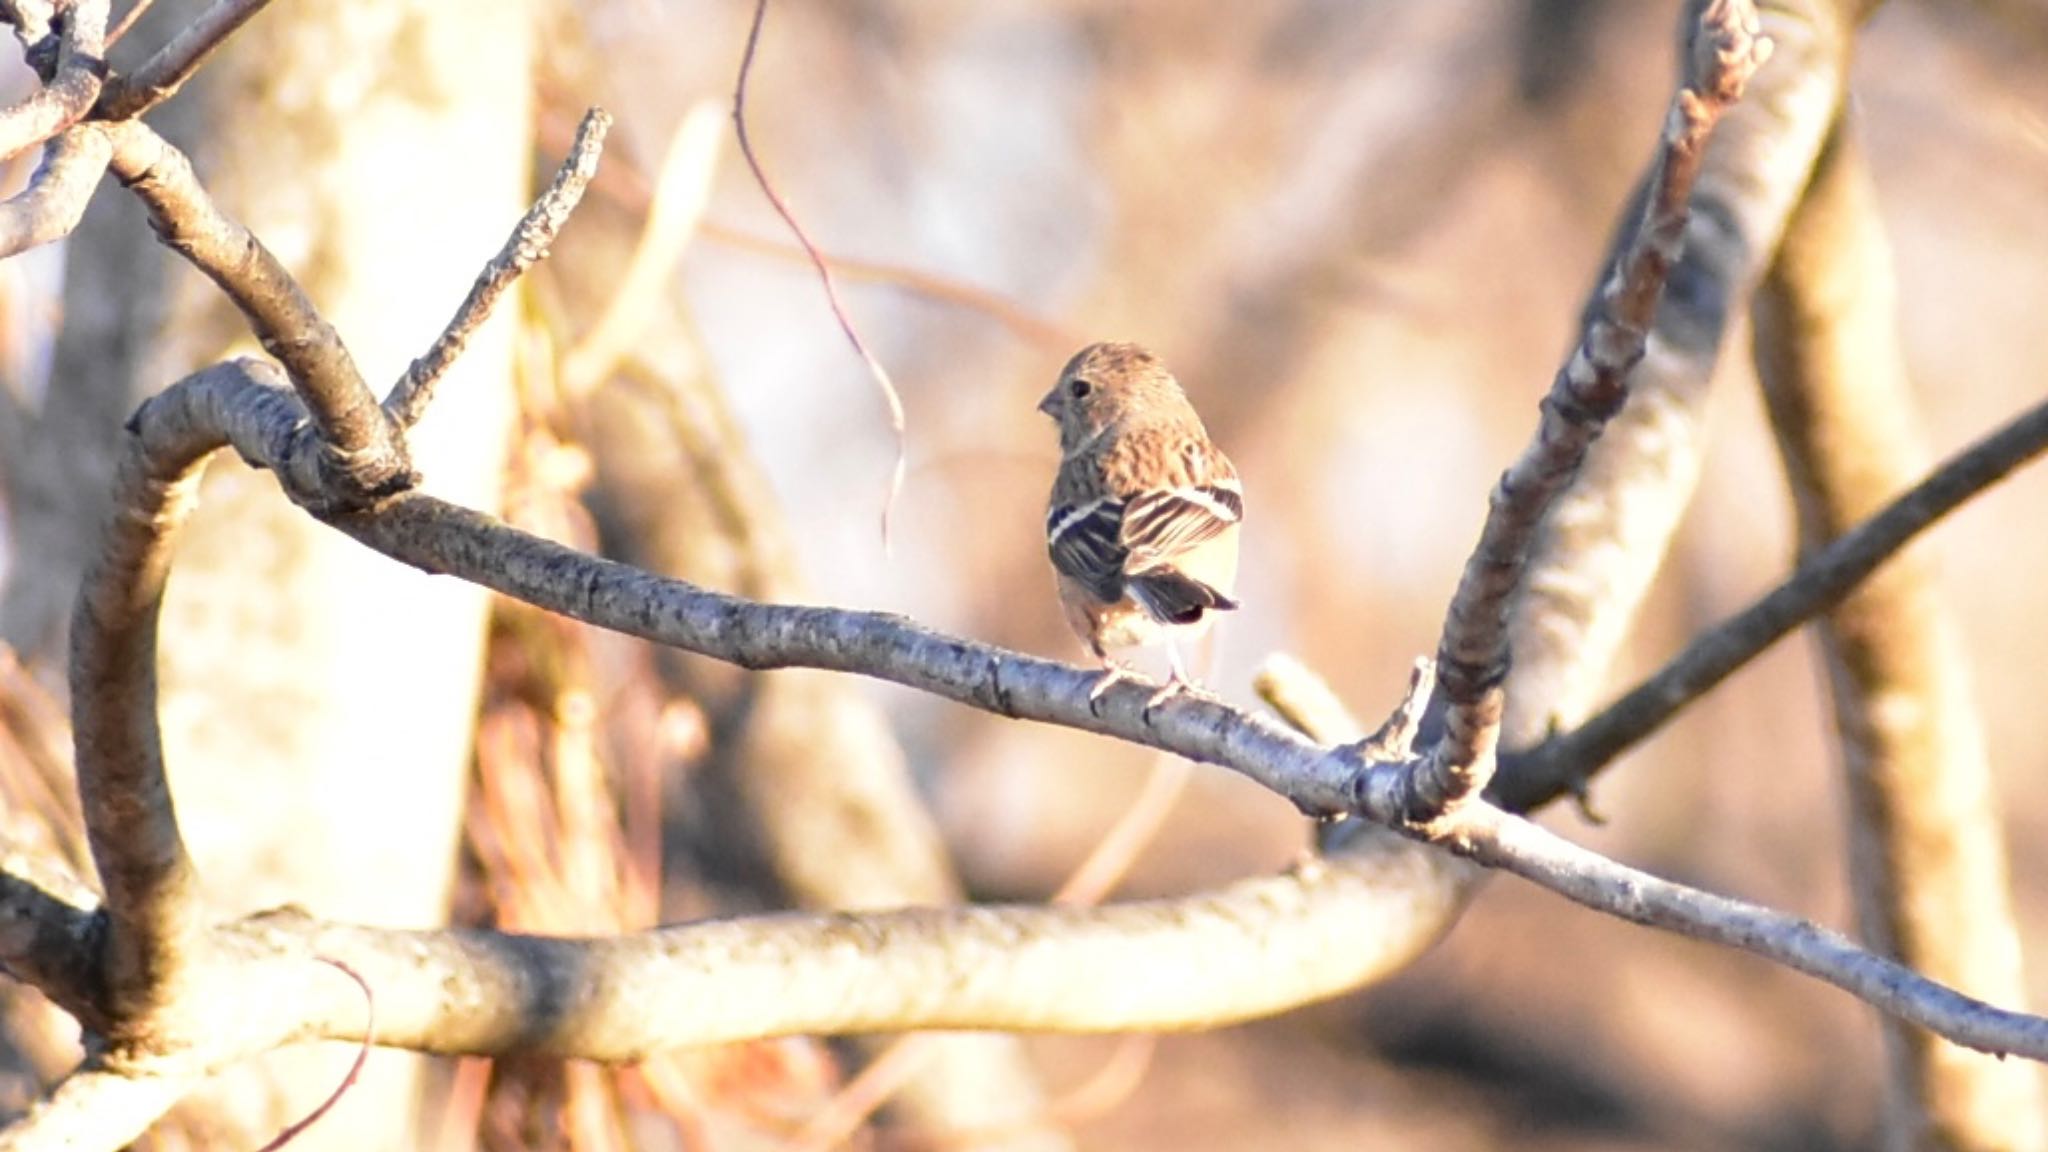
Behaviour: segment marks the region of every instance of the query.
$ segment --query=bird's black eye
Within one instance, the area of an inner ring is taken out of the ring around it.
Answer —
[[[1091,383],[1083,378],[1075,378],[1070,382],[1069,391],[1071,396],[1078,399],[1086,397],[1092,389]]]

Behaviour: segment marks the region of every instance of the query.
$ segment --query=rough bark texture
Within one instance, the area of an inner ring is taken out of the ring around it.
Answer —
[[[271,478],[224,459],[211,468],[164,610],[160,665],[165,749],[187,835],[207,891],[247,909],[293,901],[329,914],[400,926],[439,920],[451,872],[479,663],[484,597],[478,590],[431,580],[363,552],[284,502]],[[295,270],[374,382],[391,380],[425,348],[524,206],[529,150],[528,26],[520,5],[381,1],[282,5],[250,23],[153,122],[193,151],[209,190]],[[113,448],[140,398],[247,337],[216,289],[153,248],[132,198],[105,187],[72,247],[54,382],[18,479],[13,572],[1,618],[8,638],[43,656],[54,653],[110,484]],[[478,340],[415,441],[430,487],[467,504],[493,507],[509,403],[509,327]],[[223,1089],[233,1108],[194,1122],[237,1146],[259,1142],[334,1086],[350,1055],[322,1049],[288,1054],[273,1063],[299,1067],[303,1087]],[[340,1113],[302,1139],[356,1148],[407,1144],[416,1061],[382,1054]],[[204,5],[162,5],[133,37],[155,44]]]
[[[1829,615],[1819,628],[1820,647],[1837,721],[1850,818],[1851,864],[1859,921],[1870,946],[1956,988],[2007,1006],[2024,1005],[2025,989],[1998,805],[1967,668],[1928,554],[1916,548],[1894,559]],[[1757,363],[1798,511],[1800,552],[1810,555],[1923,474],[1927,455],[1899,341],[1890,250],[1852,126],[1840,121],[1755,303]],[[1885,1026],[1892,1067],[1888,1146],[1900,1149],[2037,1149],[2045,1146],[2038,1069],[1967,1050],[1890,1019]]]

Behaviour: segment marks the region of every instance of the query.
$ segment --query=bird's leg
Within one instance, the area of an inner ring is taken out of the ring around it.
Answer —
[[[1147,720],[1153,711],[1176,696],[1184,694],[1201,699],[1211,700],[1216,699],[1215,695],[1196,683],[1187,673],[1180,656],[1177,644],[1168,642],[1167,650],[1171,672],[1168,680],[1148,700],[1142,714]]]
[[[1109,657],[1106,653],[1099,650],[1095,653],[1104,666],[1104,671],[1091,688],[1089,694],[1090,713],[1098,713],[1097,704],[1108,689],[1120,682],[1129,680],[1140,681],[1144,679],[1137,671],[1127,664]]]

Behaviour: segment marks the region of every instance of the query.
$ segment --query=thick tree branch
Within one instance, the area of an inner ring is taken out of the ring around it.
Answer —
[[[102,175],[106,172],[112,153],[112,142],[104,127],[81,123],[65,130],[52,141],[27,188],[0,204],[0,260],[69,235],[77,226]]]
[[[657,1050],[781,1034],[835,1034],[927,1028],[1094,1032],[1184,1030],[1260,1016],[1349,989],[1406,965],[1455,917],[1416,893],[1456,893],[1432,873],[1470,867],[1380,831],[1355,841],[1312,873],[1243,881],[1209,894],[1088,909],[1040,906],[921,909],[865,914],[787,914],[709,922],[597,939],[552,939],[486,932],[410,932],[325,923],[293,911],[268,914],[212,930],[207,978],[191,989],[207,1020],[195,1046],[137,1067],[155,1076],[206,1070],[295,1040],[363,1038],[361,991],[330,967],[338,961],[361,975],[377,993],[377,1043],[439,1053],[550,1055],[629,1063]],[[52,940],[89,936],[93,915],[0,872],[0,912],[36,906]],[[0,953],[11,967],[52,974],[52,993],[66,1003],[92,998],[86,969]]]
[[[1909,550],[1872,575],[1821,620],[1817,633],[1833,703],[1850,816],[1851,874],[1862,937],[1869,947],[1959,989],[2014,1005],[2025,1002],[2025,985],[1994,780],[1962,651],[1927,555]],[[1898,330],[1895,276],[1875,193],[1851,124],[1839,121],[1753,306],[1757,368],[1798,513],[1800,554],[1818,551],[1922,473],[1926,453]],[[1937,1134],[1945,1147],[2016,1152],[2045,1145],[2038,1069],[1964,1051],[1920,1029],[1885,1021],[1892,1064],[1890,1139],[1896,1147],[1923,1147]]]
[[[0,1152],[72,1152],[80,1149],[122,1149],[142,1135],[163,1114],[197,1086],[203,1076],[196,1070],[182,1070],[170,1074],[146,1073],[87,1065],[70,1074],[49,1094],[34,1104],[26,1115],[0,1132]]]

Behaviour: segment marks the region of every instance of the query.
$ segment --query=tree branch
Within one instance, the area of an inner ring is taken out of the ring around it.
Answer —
[[[357,505],[416,482],[404,445],[365,383],[349,351],[294,278],[255,236],[221,211],[199,183],[186,157],[138,120],[109,125],[115,144],[110,166],[117,178],[140,198],[160,239],[207,275],[240,308],[262,346],[285,367],[319,431],[332,480],[295,493],[302,502],[316,493],[322,501]]]
[[[1494,790],[1498,802],[1513,810],[1528,810],[1551,799],[1667,722],[1675,713],[1813,616],[1832,608],[1922,531],[2048,449],[2048,401],[2027,411],[1951,458],[1877,514],[1814,553],[1785,581],[1747,608],[1697,638],[1666,665],[1585,724],[1512,759],[1512,771],[1502,773]]]
[[[68,236],[77,226],[102,175],[106,172],[112,153],[112,140],[101,126],[81,123],[63,131],[49,144],[40,165],[26,188],[0,205],[0,260]]]
[[[595,172],[612,117],[602,109],[592,108],[585,114],[569,151],[550,185],[517,224],[498,254],[487,264],[451,320],[426,354],[414,360],[383,403],[384,412],[401,428],[410,428],[423,416],[437,382],[465,348],[472,334],[487,320],[501,297],[526,270],[543,258],[576,207]]]
[[[79,0],[59,8],[56,32],[58,37],[54,67],[43,75],[44,86],[17,105],[0,112],[0,159],[10,158],[77,123],[92,108],[100,93],[106,72],[105,39],[108,0]],[[30,26],[17,20],[17,28],[35,56]]]
[[[267,5],[269,0],[218,0],[130,74],[115,78],[100,95],[94,111],[101,118],[114,121],[133,119],[175,94],[225,40]]]
[[[129,1145],[204,1078],[196,1069],[169,1074],[144,1074],[89,1065],[74,1071],[18,1120],[0,1131],[0,1152],[67,1152],[78,1149],[118,1149]]]
[[[1482,801],[1454,815],[1447,846],[1486,866],[1509,871],[1584,906],[1637,923],[1732,947],[1773,961],[1842,989],[1889,1015],[1919,1025],[1964,1046],[1986,1052],[2048,1062],[2048,1018],[1999,1009],[1927,979],[1893,961],[1864,950],[1845,938],[1810,922],[1666,881],[1618,864]]]
[[[1907,551],[1875,573],[1822,619],[1816,632],[1836,719],[1838,753],[1849,803],[1850,872],[1861,937],[1869,947],[1959,989],[2010,1004],[2024,1004],[2026,992],[1995,783],[1963,653],[1927,555]],[[1753,307],[1758,374],[1798,513],[1800,554],[1813,554],[1922,473],[1927,454],[1898,329],[1895,273],[1873,186],[1852,126],[1845,116],[1837,124]],[[1919,1029],[1884,1021],[1891,1061],[1889,1134],[1895,1144],[1923,1145],[1932,1132],[1952,1148],[2041,1150],[2044,1134],[2039,1069],[1961,1050]]]
[[[1716,0],[1703,10],[1685,87],[1680,88],[1669,110],[1640,222],[1588,315],[1578,346],[1543,400],[1537,436],[1502,476],[1490,499],[1488,516],[1447,611],[1438,657],[1437,679],[1446,704],[1444,735],[1426,761],[1402,778],[1399,805],[1409,823],[1425,825],[1479,794],[1492,775],[1504,707],[1509,651],[1509,616],[1543,517],[1575,476],[1591,443],[1628,398],[1628,372],[1641,360],[1667,276],[1683,248],[1691,193],[1708,139],[1723,112],[1738,99],[1750,76],[1771,56],[1771,41],[1759,37],[1756,10],[1744,0]]]
[[[1611,666],[1660,567],[1697,479],[1705,442],[1710,385],[1730,316],[1743,309],[1805,184],[1843,90],[1856,15],[1849,0],[1778,0],[1760,9],[1763,32],[1774,43],[1772,58],[1719,125],[1696,184],[1683,252],[1674,268],[1642,361],[1630,371],[1630,400],[1589,451],[1578,479],[1557,499],[1538,533],[1509,629],[1513,658],[1501,744],[1512,755],[1585,720],[1607,693]],[[1634,194],[1605,264],[1613,267],[1645,195],[1647,176]],[[1518,790],[1519,762],[1509,755],[1495,784]],[[1699,29],[1689,22],[1679,40],[1689,54]],[[1575,794],[1584,787],[1582,778],[1565,782]],[[1686,11],[1697,14],[1703,0],[1691,0]]]

